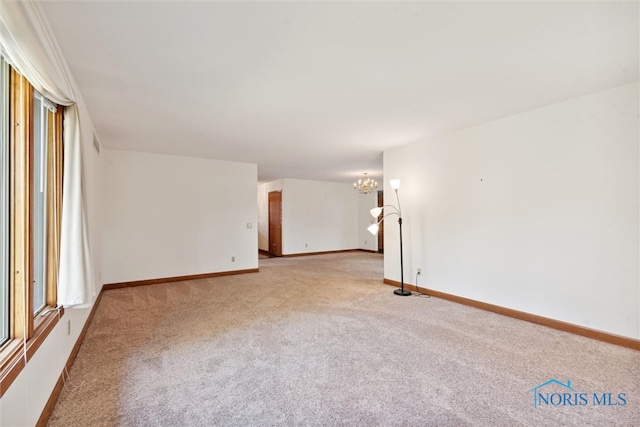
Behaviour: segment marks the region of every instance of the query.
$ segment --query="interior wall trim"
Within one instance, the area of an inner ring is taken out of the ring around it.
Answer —
[[[282,258],[283,257],[297,257],[306,256],[319,255],[332,254],[352,252],[367,252],[378,253],[375,251],[371,251],[364,249],[345,249],[343,250],[335,250],[327,251],[313,252],[309,252],[289,254],[283,254]]]
[[[69,356],[62,373],[60,375],[48,400],[36,424],[36,427],[46,427],[47,424],[65,384],[64,376],[66,372],[70,371],[72,366],[83,343],[88,329],[92,322],[96,311],[100,303],[104,289],[104,287],[102,287],[96,299],[79,336]]]
[[[4,360],[0,360],[0,399],[26,366],[22,340],[14,340],[14,342],[7,345],[8,353],[13,353]],[[36,326],[32,339],[27,341],[26,352],[27,363],[33,356],[47,338],[58,322],[64,315],[64,307],[59,310],[52,312],[45,316],[45,319]]]
[[[404,287],[414,292],[418,292],[442,299],[510,317],[552,328],[558,330],[617,345],[635,350],[640,351],[640,340],[592,329],[573,324],[504,307],[474,300],[426,288],[418,287],[414,285],[405,283]],[[396,287],[400,287],[402,283],[390,279],[384,278],[384,283]]]
[[[142,286],[173,282],[191,280],[210,278],[223,276],[244,274],[251,273],[255,273],[259,272],[259,268],[255,268],[253,269],[248,269],[227,271],[221,272],[209,273],[190,275],[161,278],[132,281],[105,284],[103,287],[104,290],[108,290],[131,287]]]

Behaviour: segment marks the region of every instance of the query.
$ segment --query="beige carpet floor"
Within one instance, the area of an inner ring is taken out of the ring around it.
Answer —
[[[363,252],[260,260],[260,273],[106,291],[70,374],[71,383],[63,391],[48,424],[52,426],[562,426],[636,426],[640,425],[640,352],[592,340],[434,298],[394,296],[392,287],[383,284],[382,256]],[[552,379],[570,385],[574,392],[555,382],[538,390],[551,396],[551,403],[534,408],[533,388]],[[603,405],[605,393],[611,393],[610,403],[626,401],[625,405]],[[566,393],[564,405],[552,405],[554,392],[559,400]],[[601,404],[593,405],[594,392]]]

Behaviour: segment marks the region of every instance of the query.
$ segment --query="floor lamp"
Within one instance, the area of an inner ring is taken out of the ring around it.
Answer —
[[[402,219],[401,210],[398,193],[398,190],[400,186],[400,179],[392,179],[390,182],[391,187],[395,191],[398,207],[391,205],[385,205],[381,207],[377,207],[370,210],[372,216],[377,219],[383,212],[384,208],[390,208],[394,211],[385,213],[381,219],[376,223],[369,226],[368,231],[375,235],[376,235],[379,229],[379,224],[388,216],[393,215],[397,215],[398,219],[400,238],[400,256],[401,288],[394,290],[394,295],[405,296],[410,296],[412,292],[404,289],[403,270],[403,250],[402,227]]]

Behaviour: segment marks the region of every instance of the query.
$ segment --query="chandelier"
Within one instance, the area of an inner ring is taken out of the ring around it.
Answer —
[[[358,190],[362,194],[367,194],[375,190],[378,185],[376,181],[367,177],[367,173],[364,173],[364,178],[358,179],[358,181],[354,183],[354,189]]]

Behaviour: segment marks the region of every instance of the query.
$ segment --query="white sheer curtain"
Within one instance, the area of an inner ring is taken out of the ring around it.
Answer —
[[[92,129],[83,129],[81,112],[77,104],[81,99],[80,93],[62,55],[38,3],[33,1],[0,1],[0,43],[5,57],[38,91],[55,103],[66,106],[64,120],[64,175],[60,261],[60,268],[58,282],[58,305],[67,307],[72,306],[82,307],[92,303],[95,295],[95,289],[86,213],[82,148],[84,140],[93,135]]]

